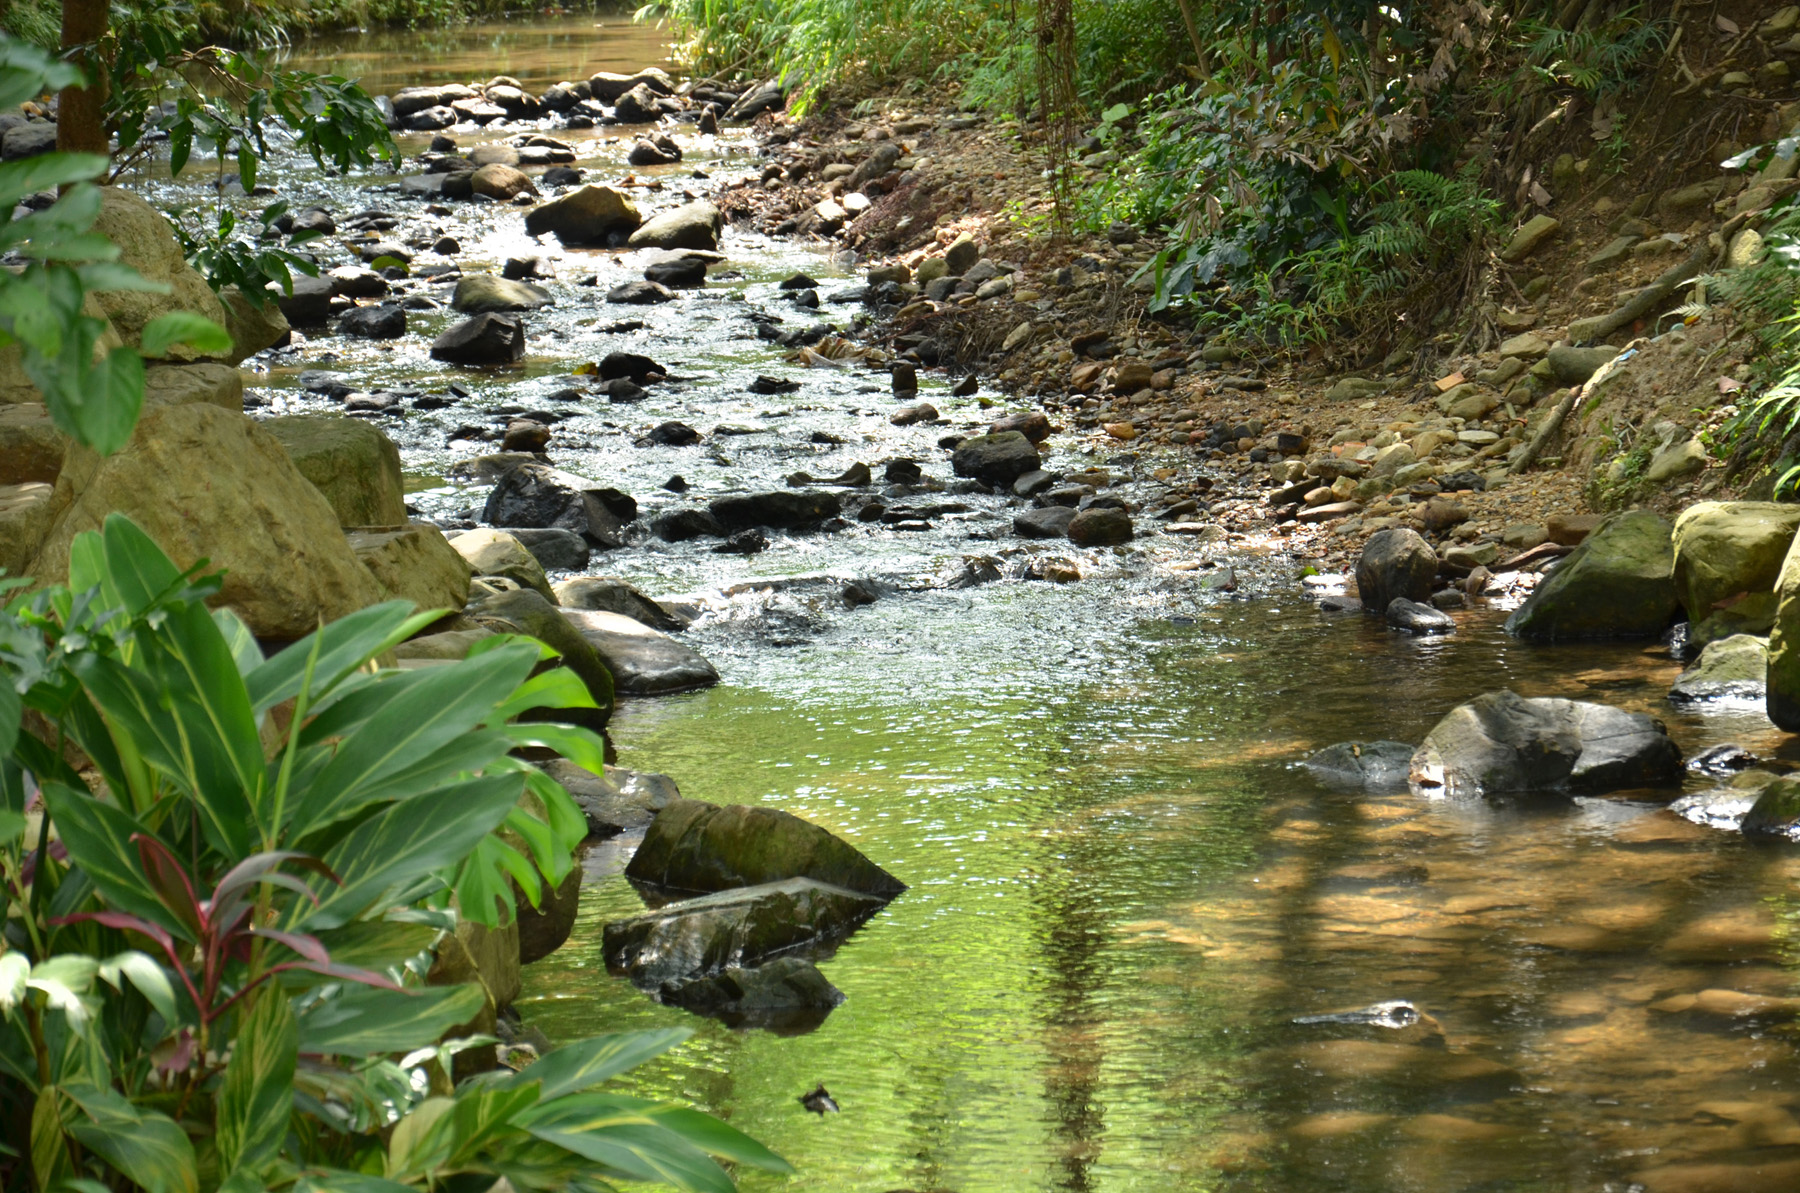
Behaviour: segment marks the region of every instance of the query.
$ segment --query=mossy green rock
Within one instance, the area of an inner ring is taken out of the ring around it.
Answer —
[[[625,873],[632,879],[678,890],[711,892],[802,877],[885,899],[903,892],[906,886],[851,846],[824,829],[777,809],[746,805],[721,806],[685,798],[663,809],[652,823]]]
[[[379,428],[357,418],[308,415],[273,418],[260,423],[284,447],[300,473],[321,492],[337,514],[341,527],[402,527],[410,521],[405,506],[398,447]]]
[[[1775,836],[1793,839],[1800,836],[1800,776],[1784,776],[1765,786],[1741,824],[1742,831],[1749,836]]]
[[[1680,608],[1674,581],[1673,528],[1669,520],[1648,510],[1626,511],[1607,519],[1573,551],[1506,622],[1506,632],[1534,641],[1650,637],[1659,634],[1671,624]]]
[[[666,985],[681,985],[732,966],[750,966],[783,953],[821,948],[843,938],[884,905],[884,899],[807,879],[798,878],[715,893],[666,905],[656,910],[604,925],[603,950],[608,968],[628,973],[637,985],[654,991]]]
[[[1772,592],[1800,524],[1800,504],[1740,501],[1698,503],[1682,512],[1673,526],[1674,578],[1678,597],[1692,622],[1701,623],[1733,598]]]
[[[1772,722],[1787,732],[1800,732],[1800,539],[1785,556],[1775,588],[1778,602],[1769,642],[1769,660],[1767,676],[1766,712]]]

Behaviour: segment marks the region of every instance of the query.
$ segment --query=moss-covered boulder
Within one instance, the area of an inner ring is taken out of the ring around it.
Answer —
[[[1506,621],[1506,632],[1533,641],[1653,637],[1664,631],[1674,620],[1680,608],[1674,581],[1673,527],[1669,520],[1651,511],[1635,510],[1611,516],[1581,543]]]
[[[1746,502],[1702,502],[1688,508],[1676,519],[1673,532],[1674,578],[1677,594],[1694,630],[1689,637],[1702,645],[1729,635],[1714,632],[1714,623],[1733,632],[1766,633],[1772,623],[1774,603],[1770,598],[1800,524],[1800,504]],[[1769,621],[1756,626],[1757,614]]]
[[[1777,607],[1769,639],[1769,655],[1765,709],[1770,720],[1787,732],[1800,732],[1800,539],[1787,552],[1776,586]]]
[[[1778,778],[1764,787],[1739,826],[1746,835],[1795,839],[1800,837],[1800,776],[1791,775]]]
[[[407,521],[398,448],[380,429],[360,419],[330,416],[302,415],[269,419],[261,425],[282,444],[300,472],[326,497],[344,528],[404,526]]]
[[[661,887],[707,893],[801,877],[886,899],[903,892],[906,886],[844,841],[820,827],[778,809],[747,805],[718,805],[684,798],[660,811],[626,870],[628,877]]]
[[[1764,700],[1768,656],[1766,639],[1747,634],[1738,634],[1708,644],[1693,663],[1680,674],[1672,686],[1668,698],[1673,703],[1687,705],[1724,701]]]

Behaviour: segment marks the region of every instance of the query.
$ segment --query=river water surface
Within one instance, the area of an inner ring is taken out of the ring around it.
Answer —
[[[1294,764],[1339,739],[1417,741],[1454,704],[1495,687],[1607,701],[1662,716],[1687,752],[1731,740],[1767,756],[1796,753],[1756,710],[1677,714],[1663,698],[1678,665],[1644,645],[1539,649],[1507,640],[1496,609],[1465,612],[1453,638],[1419,641],[1313,608],[1291,567],[1254,540],[1204,546],[1153,531],[1119,553],[1062,551],[1086,576],[1071,586],[1027,581],[1001,498],[927,496],[929,531],[868,527],[776,543],[754,559],[652,541],[596,558],[590,570],[627,577],[655,595],[704,593],[711,612],[687,634],[725,678],[709,692],[622,703],[611,729],[623,766],[672,774],[689,797],[779,807],[840,833],[911,887],[821,966],[849,1000],[809,1035],[738,1031],[655,1004],[603,967],[600,926],[643,906],[619,874],[629,840],[590,851],[580,924],[567,947],[527,971],[523,1018],[556,1040],[612,1029],[683,1024],[696,1038],[627,1083],[716,1112],[794,1161],[798,1177],[744,1176],[745,1189],[825,1193],[944,1190],[966,1193],[1602,1191],[1770,1191],[1800,1188],[1800,1066],[1786,1018],[1720,1015],[1716,989],[1787,998],[1800,993],[1792,925],[1800,858],[1677,818],[1651,793],[1511,806],[1329,792]],[[448,429],[508,406],[541,409],[577,364],[619,347],[651,353],[685,378],[635,407],[567,403],[551,451],[561,466],[626,488],[651,512],[681,500],[659,486],[678,472],[703,496],[904,456],[949,479],[937,427],[892,428],[885,375],[799,368],[754,336],[745,312],[759,308],[803,324],[774,284],[797,269],[844,288],[849,272],[819,250],[730,232],[709,289],[655,308],[607,307],[596,295],[642,270],[630,257],[530,244],[514,208],[466,206],[447,216],[295,169],[283,193],[347,210],[389,204],[407,229],[456,234],[468,269],[529,251],[553,260],[558,307],[532,317],[532,353],[522,369],[486,374],[431,364],[424,347],[449,314],[420,314],[408,339],[381,346],[321,334],[264,367],[273,410],[329,408],[296,388],[301,368],[339,368],[361,388],[463,386],[458,406],[391,419],[422,511],[454,518],[483,496],[445,481],[457,460],[491,448],[444,442]],[[662,58],[656,33],[584,17],[415,38],[349,37],[297,48],[294,64],[363,74],[374,90],[511,72],[530,86]],[[723,175],[754,170],[742,137],[700,138],[678,128],[689,161],[660,171],[671,203],[695,167]],[[1292,1023],[1294,1018],[1405,998],[1428,1018],[1406,1029]],[[1072,445],[1052,453],[1057,468],[1108,467],[1129,493],[1142,492],[1158,461]],[[625,174],[617,129],[566,134],[595,178]],[[706,434],[689,449],[638,445],[648,426],[679,417]],[[948,587],[969,554],[995,556],[1004,579],[972,587]],[[980,424],[979,399],[930,392],[954,427]],[[851,610],[835,594],[844,576],[870,578],[883,599]],[[759,372],[801,380],[798,394],[755,398],[743,386]],[[797,1099],[822,1082],[843,1109],[821,1119]],[[842,324],[859,308],[827,303],[822,316]]]

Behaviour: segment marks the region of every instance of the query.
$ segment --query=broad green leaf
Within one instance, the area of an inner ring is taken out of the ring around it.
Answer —
[[[386,807],[359,825],[325,855],[326,863],[342,884],[314,883],[319,905],[295,904],[288,927],[311,931],[336,927],[360,916],[385,893],[406,886],[422,876],[454,868],[473,851],[481,840],[501,823],[516,803],[523,785],[518,775],[501,775],[443,787],[426,799],[415,799]]]
[[[528,722],[508,725],[505,729],[515,746],[520,748],[535,747],[549,749],[595,775],[604,775],[606,766],[603,740],[591,731],[577,727],[546,723]]]
[[[393,1127],[389,1140],[387,1174],[391,1177],[424,1176],[443,1164],[450,1154],[451,1142],[449,1126],[454,1108],[452,1098],[432,1097],[419,1104]]]
[[[534,1136],[610,1168],[629,1179],[666,1182],[688,1193],[737,1193],[734,1183],[718,1164],[680,1136],[640,1114],[611,1107],[584,1105],[580,1094],[521,1116],[521,1126]]]
[[[75,1174],[66,1139],[66,1101],[57,1085],[44,1085],[37,1090],[30,1130],[32,1168],[39,1189],[53,1188]]]
[[[133,834],[149,831],[126,811],[60,783],[44,783],[43,794],[70,859],[114,907],[146,918],[185,939],[188,935],[186,927],[163,906],[142,873],[137,847],[130,841]]]
[[[28,195],[74,183],[90,181],[105,172],[111,163],[104,155],[54,152],[22,160],[0,164],[0,202],[10,207]]]
[[[122,989],[121,980],[128,980],[141,993],[171,1029],[178,1023],[174,989],[167,973],[148,955],[138,950],[127,950],[102,961],[99,968],[99,976],[115,989]]]
[[[588,1089],[658,1056],[683,1043],[694,1034],[688,1028],[665,1028],[603,1035],[578,1041],[554,1050],[520,1072],[505,1079],[508,1084],[534,1082],[541,1087],[541,1098],[544,1103]]]
[[[19,734],[23,715],[23,702],[19,692],[10,679],[10,675],[0,673],[0,754],[10,754]]]
[[[315,697],[335,687],[343,677],[429,624],[441,614],[427,613],[414,616],[411,601],[391,601],[363,609],[330,623],[274,655],[245,678],[253,708],[259,713],[298,694],[315,641],[318,645],[318,657],[314,667],[313,692]]]
[[[557,667],[532,677],[518,688],[494,713],[495,720],[508,720],[525,712],[538,708],[598,708],[589,689],[577,674],[567,668]]]
[[[227,643],[240,675],[248,676],[263,664],[264,658],[260,647],[250,629],[236,613],[228,608],[219,608],[211,611],[212,618]]]
[[[536,659],[523,647],[491,652],[480,659],[406,673],[346,698],[321,715],[306,729],[309,742],[344,734],[333,760],[319,772],[304,795],[299,796],[290,830],[298,837],[331,824],[365,806],[368,792],[388,777],[421,763],[489,718],[492,709],[527,677]]]
[[[28,822],[25,816],[10,809],[0,809],[0,845],[9,845],[23,837],[28,826]]]
[[[789,1162],[760,1143],[718,1119],[690,1108],[621,1095],[590,1093],[580,1096],[599,1108],[612,1103],[620,1110],[640,1114],[681,1137],[707,1154],[775,1173],[791,1173],[795,1171]]]
[[[426,955],[442,934],[438,928],[425,924],[387,920],[349,922],[339,928],[318,932],[316,937],[330,955],[334,963],[393,974],[402,971],[408,963]],[[320,978],[301,972],[282,975],[307,980],[307,984],[317,984]]]
[[[287,994],[276,986],[265,986],[256,997],[256,1005],[240,1024],[217,1099],[217,1139],[221,1168],[228,1173],[250,1176],[275,1157],[285,1137],[293,1107],[293,1084],[297,1058],[298,1029]]]
[[[161,358],[177,345],[186,345],[199,355],[224,355],[232,352],[233,342],[225,328],[205,317],[189,311],[172,311],[156,318],[145,326],[141,336],[140,349],[145,357]]]
[[[479,985],[471,984],[397,992],[373,987],[345,985],[330,997],[315,1002],[298,1015],[300,1052],[360,1057],[410,1051],[438,1039],[445,1031],[474,1019],[485,1004],[486,996]]]
[[[337,1169],[312,1169],[299,1178],[294,1187],[295,1193],[418,1193],[414,1187],[384,1178],[361,1173]]]
[[[134,616],[142,615],[180,581],[181,571],[146,532],[126,515],[115,513],[108,515],[96,539],[104,563],[97,571],[108,599],[118,603]]]
[[[468,1167],[501,1134],[518,1130],[515,1118],[538,1102],[539,1092],[534,1083],[514,1087],[466,1086],[458,1091],[448,1123],[451,1134],[451,1147],[449,1162],[452,1167]]]
[[[533,907],[539,906],[541,885],[538,874],[527,859],[510,845],[492,835],[480,841],[459,872],[455,884],[457,904],[465,918],[492,928],[508,923],[513,917],[515,910],[513,889],[507,878],[518,883]]]
[[[86,1122],[78,1118],[69,1123],[69,1134],[149,1193],[198,1193],[197,1165],[192,1145],[182,1128],[161,1112],[136,1106],[114,1091],[91,1086],[68,1085],[63,1089],[86,1115]]]

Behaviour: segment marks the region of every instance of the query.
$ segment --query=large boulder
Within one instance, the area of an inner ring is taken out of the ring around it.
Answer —
[[[144,397],[145,407],[205,403],[233,413],[243,412],[243,373],[230,364],[200,362],[185,364],[150,364],[145,371]]]
[[[1761,701],[1765,698],[1768,651],[1768,640],[1747,634],[1738,634],[1708,644],[1693,663],[1678,676],[1667,697],[1675,704],[1696,704],[1724,700],[1748,700]]]
[[[462,533],[450,540],[452,546],[469,565],[473,575],[502,577],[539,594],[547,601],[553,602],[554,594],[542,567],[532,553],[515,537],[502,530],[480,529]]]
[[[629,975],[636,985],[652,991],[683,984],[730,967],[752,966],[785,953],[818,950],[837,943],[884,906],[882,899],[806,879],[790,880],[725,891],[664,905],[652,911],[604,925],[603,950],[608,969]]]
[[[1772,722],[1789,733],[1800,732],[1800,538],[1786,555],[1776,586],[1777,608],[1769,640],[1766,701],[1766,712]]]
[[[533,907],[522,891],[516,893],[515,904],[521,964],[530,964],[550,955],[570,938],[578,915],[583,870],[576,864],[560,883],[553,887],[543,878],[537,907]]]
[[[468,602],[472,568],[435,525],[415,522],[398,528],[377,528],[351,531],[347,536],[352,551],[391,598],[410,600],[418,610],[441,609],[460,611]]]
[[[360,419],[331,416],[295,415],[266,420],[261,425],[281,444],[300,473],[326,497],[343,527],[397,527],[407,523],[399,449],[380,429]]]
[[[680,631],[686,628],[684,622],[668,613],[657,602],[629,583],[615,578],[586,576],[560,582],[554,588],[557,603],[565,609],[615,613],[666,633]]]
[[[702,199],[656,215],[631,234],[627,245],[633,249],[649,248],[674,249],[717,250],[723,222],[722,212],[713,204]]]
[[[297,639],[327,622],[387,598],[351,549],[332,506],[298,469],[278,439],[245,416],[202,403],[147,408],[129,444],[104,461],[82,447],[72,447],[56,485],[57,517],[31,568],[40,582],[59,582],[67,576],[70,545],[76,533],[99,528],[109,512],[130,515],[180,568],[204,559],[227,572],[216,602],[233,608],[260,638]]]
[[[755,805],[718,805],[686,798],[661,810],[625,871],[629,878],[674,890],[708,892],[802,877],[885,899],[905,891],[905,885],[828,831],[783,811]]]
[[[637,517],[636,501],[623,491],[599,485],[547,465],[533,462],[512,467],[498,478],[482,511],[482,521],[497,527],[566,529],[582,535],[598,547],[615,548],[623,545],[623,529]]]
[[[1009,486],[1020,477],[1041,467],[1041,459],[1035,446],[1027,436],[1017,430],[972,437],[961,442],[955,449],[952,456],[953,470],[957,476],[973,478],[991,486]]]
[[[561,664],[574,672],[586,685],[598,709],[597,715],[582,715],[579,710],[551,710],[546,714],[553,720],[573,720],[595,728],[602,726],[612,710],[614,692],[612,676],[586,639],[551,603],[538,593],[529,589],[518,589],[482,598],[468,606],[467,615],[479,624],[497,632],[524,634],[548,645],[562,655]]]
[[[1782,565],[1800,527],[1800,505],[1763,502],[1702,502],[1688,508],[1675,520],[1673,538],[1675,588],[1691,625],[1690,640],[1702,645],[1733,632],[1766,632],[1771,625],[1744,624],[1741,607],[1751,603],[1771,623],[1774,611],[1773,593]]]
[[[1377,532],[1369,538],[1356,564],[1356,578],[1360,600],[1365,612],[1382,616],[1394,600],[1402,598],[1417,602],[1428,601],[1440,562],[1430,544],[1417,532],[1402,528],[1389,528]]]
[[[126,345],[139,346],[145,325],[166,314],[183,311],[199,314],[225,327],[228,315],[216,294],[188,261],[166,217],[137,193],[114,187],[103,187],[101,212],[92,229],[120,247],[119,262],[136,270],[146,279],[167,288],[164,293],[136,290],[98,291],[95,295],[100,307]],[[166,360],[206,359],[185,345],[177,345],[163,355]]]
[[[1482,695],[1452,711],[1431,730],[1411,761],[1411,785],[1421,793],[1460,796],[1498,795],[1552,791],[1604,791],[1622,788],[1680,784],[1682,776],[1681,753],[1661,724],[1645,714],[1628,712],[1600,704],[1556,698],[1522,698],[1507,689]]]
[[[792,489],[787,490],[735,495],[718,498],[709,503],[709,511],[718,524],[730,531],[759,526],[781,529],[803,529],[815,527],[840,512],[842,503],[840,495],[828,491],[811,489]]]
[[[41,403],[0,404],[0,484],[13,485],[32,483],[54,484],[62,468],[67,439],[55,426],[46,407]]]
[[[291,333],[291,326],[275,296],[269,295],[260,307],[253,304],[237,286],[228,286],[218,293],[225,315],[224,325],[233,342],[233,350],[227,360],[227,364],[236,365],[258,352],[287,340]]]
[[[0,485],[0,569],[7,578],[25,575],[42,542],[49,531],[57,511],[54,485],[43,482]]]
[[[527,233],[533,236],[553,234],[566,244],[605,243],[614,233],[631,234],[643,224],[642,217],[635,203],[623,193],[609,186],[587,185],[533,208],[526,216],[525,225]]]
[[[719,682],[717,670],[703,656],[674,639],[630,617],[611,612],[563,610],[564,617],[580,631],[612,673],[617,691],[630,695],[658,695],[710,686]]]
[[[588,80],[591,97],[602,104],[614,104],[622,95],[641,85],[657,95],[674,95],[675,87],[673,79],[661,68],[649,67],[629,75],[603,71],[594,73]]]
[[[467,314],[533,310],[552,303],[551,295],[545,290],[529,283],[489,274],[464,275],[457,283],[452,296],[451,305],[454,310]]]
[[[639,83],[622,94],[614,101],[615,115],[619,122],[625,124],[640,124],[653,122],[659,119],[662,111],[656,91],[644,83]]]
[[[1609,517],[1569,555],[1506,621],[1506,632],[1536,641],[1648,637],[1658,635],[1671,624],[1680,608],[1674,581],[1673,525],[1665,518],[1650,511],[1637,509]]]
[[[605,837],[646,828],[661,810],[682,798],[675,782],[670,776],[607,766],[603,775],[597,775],[566,760],[557,759],[543,764],[542,769],[564,787],[586,816],[590,836]]]
[[[523,359],[526,337],[523,323],[513,315],[484,313],[470,317],[448,328],[435,339],[429,352],[432,358],[450,363],[470,365],[511,364]]]

